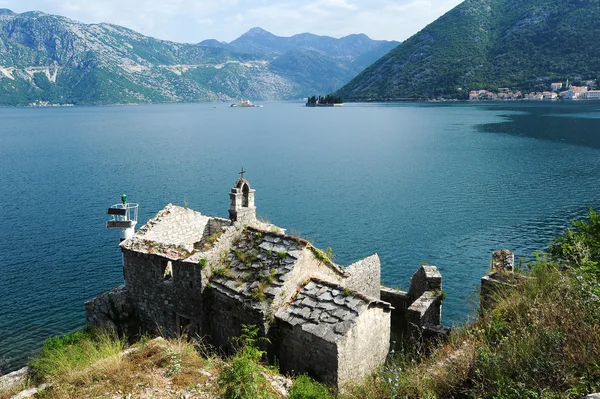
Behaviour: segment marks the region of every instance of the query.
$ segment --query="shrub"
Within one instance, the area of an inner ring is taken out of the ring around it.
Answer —
[[[548,251],[552,260],[558,263],[562,269],[580,270],[585,276],[586,280],[591,280],[595,286],[596,295],[600,295],[600,259],[600,215],[590,208],[587,220],[583,220],[573,221],[569,229],[565,231],[562,235],[554,240],[552,245]]]
[[[220,373],[219,382],[223,391],[223,397],[227,399],[269,399],[277,397],[268,381],[263,373],[263,369],[260,363],[266,352],[259,348],[258,327],[244,325],[242,328],[242,335],[235,340],[239,346],[235,354]]]

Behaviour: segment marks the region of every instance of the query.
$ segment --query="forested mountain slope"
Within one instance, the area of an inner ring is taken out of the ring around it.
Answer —
[[[349,100],[388,100],[408,98],[435,98],[440,96],[466,98],[469,90],[505,87],[524,90],[548,90],[550,81],[593,79],[600,77],[600,0],[466,0],[373,64],[336,93]]]
[[[62,17],[36,12],[17,14],[7,9],[0,9],[0,105],[23,105],[42,102],[52,104],[102,104],[229,100],[244,98],[256,100],[271,100],[300,98],[337,89],[397,44],[393,42],[375,41],[361,34],[340,39],[304,34],[289,38],[280,38],[256,27],[231,44],[210,40],[197,44],[183,44],[151,38],[126,28],[110,24],[85,24]],[[286,45],[263,51],[252,51],[264,47],[264,35]]]

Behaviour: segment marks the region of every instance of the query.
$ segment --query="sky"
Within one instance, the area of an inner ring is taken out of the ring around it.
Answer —
[[[336,37],[340,37],[355,33],[364,33],[373,39],[402,41],[408,38],[463,1],[460,0],[247,0],[55,0],[0,0],[0,8],[7,8],[19,13],[33,10],[60,15],[86,23],[106,22],[124,26],[152,37],[179,42],[196,43],[206,39],[214,39],[230,42],[253,27],[260,27],[279,36],[288,36],[305,32]]]

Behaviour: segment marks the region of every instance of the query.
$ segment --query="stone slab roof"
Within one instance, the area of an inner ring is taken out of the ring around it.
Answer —
[[[313,334],[327,341],[335,343],[345,335],[362,312],[375,305],[391,311],[391,304],[373,299],[359,293],[348,290],[338,285],[315,278],[311,278],[306,285],[300,288],[296,297],[290,302],[288,306],[277,313],[277,317],[293,326],[300,325],[303,330]]]
[[[193,250],[194,243],[199,242],[202,238],[207,224],[211,218],[191,209],[185,208],[171,204],[168,204],[135,233],[133,237],[122,244],[125,248],[141,252],[158,253],[173,258],[182,258],[188,256]]]
[[[237,294],[259,301],[274,298],[290,275],[297,261],[304,255],[308,242],[298,238],[272,232],[263,231],[248,227],[242,231],[238,237],[234,238],[231,249],[221,258],[218,265],[210,265],[213,269],[213,286],[218,289],[219,285],[224,286]]]
[[[221,256],[217,265],[210,265],[213,270],[213,286],[218,289],[220,285],[227,288],[224,292],[249,298],[259,302],[274,299],[281,290],[282,286],[290,277],[298,261],[307,257],[333,270],[341,276],[347,275],[342,268],[324,257],[323,252],[315,248],[306,240],[272,231],[266,231],[248,226],[243,230],[239,236],[233,239],[230,250]]]

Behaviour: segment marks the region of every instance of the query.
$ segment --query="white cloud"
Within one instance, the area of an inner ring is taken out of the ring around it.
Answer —
[[[259,26],[278,35],[287,36],[303,32],[339,37],[354,33],[365,33],[374,39],[404,40],[461,2],[462,0],[364,0],[217,0],[95,0],[0,0],[0,7],[9,8],[16,12],[36,10],[64,16],[87,23],[108,22],[125,26],[147,35],[180,42],[197,42],[210,38],[231,41],[252,27]]]

